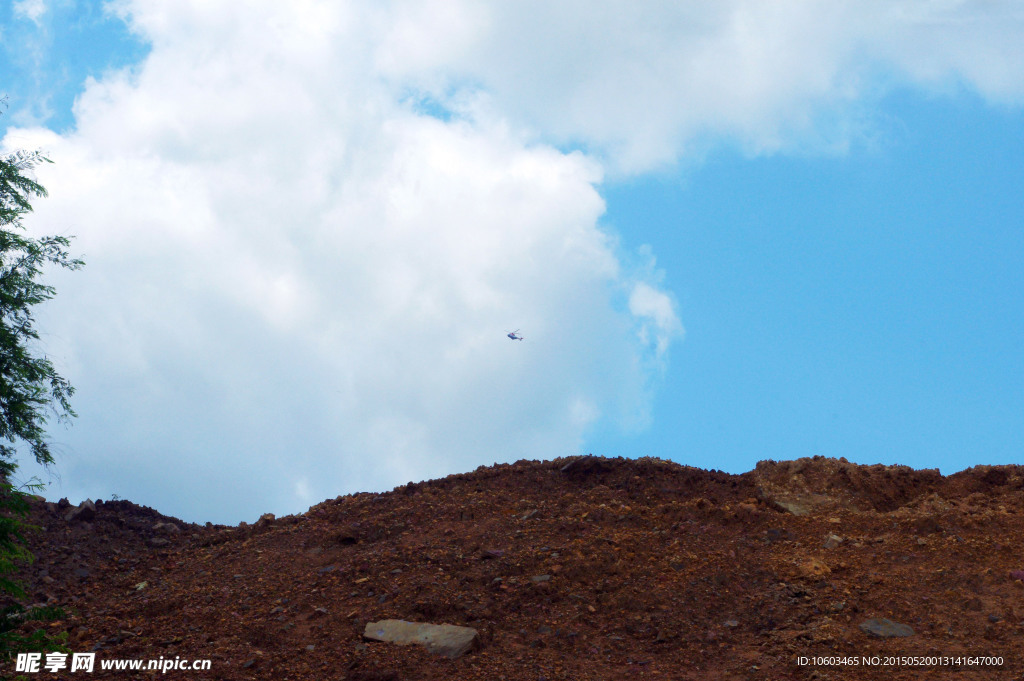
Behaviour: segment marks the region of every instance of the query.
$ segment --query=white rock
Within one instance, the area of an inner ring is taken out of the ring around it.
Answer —
[[[368,639],[394,643],[401,645],[413,644],[425,647],[431,652],[443,655],[451,659],[456,659],[474,647],[479,632],[472,628],[453,625],[438,625],[426,623],[418,623],[399,620],[384,620],[365,624],[364,637]]]

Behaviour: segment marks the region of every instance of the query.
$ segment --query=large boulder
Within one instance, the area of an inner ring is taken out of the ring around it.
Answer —
[[[425,647],[431,652],[453,659],[457,658],[473,648],[477,640],[478,632],[474,628],[452,625],[438,625],[426,623],[418,623],[392,619],[369,623],[365,626],[364,637],[368,639],[394,643],[401,645],[413,644]]]

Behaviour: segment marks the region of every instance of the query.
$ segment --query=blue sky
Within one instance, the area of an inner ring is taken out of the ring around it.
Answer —
[[[740,472],[759,458],[785,459],[820,454],[866,463],[900,463],[952,472],[977,464],[1020,463],[1024,433],[1024,359],[1019,349],[1024,333],[1024,186],[1024,122],[1019,111],[989,107],[970,94],[940,100],[900,92],[881,104],[891,132],[885,145],[838,156],[746,158],[726,149],[686,174],[626,183],[608,188],[609,222],[632,239],[652,245],[666,274],[665,286],[676,294],[688,335],[675,351],[654,409],[654,427],[639,437],[615,441],[615,448],[633,455],[669,450],[680,460]]]
[[[0,72],[8,101],[0,126],[5,149],[41,148],[56,162],[39,172],[51,195],[25,223],[32,232],[71,234],[88,267],[52,276],[60,294],[39,314],[46,350],[78,389],[74,427],[51,432],[59,455],[47,496],[129,498],[189,520],[229,522],[301,511],[327,497],[460,472],[490,463],[582,453],[657,457],[739,473],[763,460],[816,455],[955,471],[978,464],[1020,463],[1024,428],[1024,109],[1024,17],[1014,3],[752,3],[553,6],[543,3],[301,3],[292,11],[258,3],[243,12],[232,4],[32,2],[0,5]],[[520,344],[503,337],[515,328],[527,338]]]

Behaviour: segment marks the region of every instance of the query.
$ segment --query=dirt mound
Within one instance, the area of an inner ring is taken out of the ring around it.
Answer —
[[[37,504],[34,521],[46,529],[31,538],[38,561],[23,572],[34,601],[64,605],[70,616],[56,628],[69,631],[72,652],[97,652],[95,678],[125,678],[125,672],[102,672],[99,661],[116,659],[211,660],[210,671],[173,671],[155,676],[187,679],[615,679],[641,677],[671,679],[844,679],[946,677],[981,679],[1018,678],[1024,669],[1020,651],[1024,629],[1024,485],[1020,467],[982,467],[951,476],[897,466],[861,466],[824,458],[759,463],[755,471],[737,476],[659,461],[576,457],[547,462],[521,461],[398,488],[386,494],[356,494],[322,502],[303,514],[231,527],[189,525],[127,502],[97,502],[90,520],[66,519],[70,505]],[[364,640],[365,624],[391,619],[472,627],[479,635],[472,651],[454,659],[432,654],[424,648]]]
[[[917,470],[901,465],[854,465],[844,458],[834,459],[817,456],[788,461],[760,461],[753,473],[761,497],[783,510],[800,514],[838,508],[865,511],[891,512],[930,495],[956,498],[975,493],[1024,489],[1024,466],[979,466],[946,478],[936,469]]]

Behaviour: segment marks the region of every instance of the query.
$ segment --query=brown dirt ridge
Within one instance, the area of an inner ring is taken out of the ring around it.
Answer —
[[[585,456],[491,466],[378,494],[360,493],[325,501],[300,514],[231,527],[187,524],[127,501],[96,501],[95,510],[39,500],[31,521],[43,529],[28,538],[37,560],[21,572],[33,602],[62,605],[68,616],[51,629],[68,632],[70,651],[97,653],[94,673],[39,672],[29,678],[254,679],[440,680],[783,679],[1024,679],[1024,466],[979,466],[950,476],[901,466],[867,466],[821,457],[780,462],[764,461],[740,476],[658,460]],[[453,658],[419,647],[364,638],[368,623],[385,620],[451,625],[477,630],[471,650]],[[101,671],[100,660],[211,659],[210,671]]]

